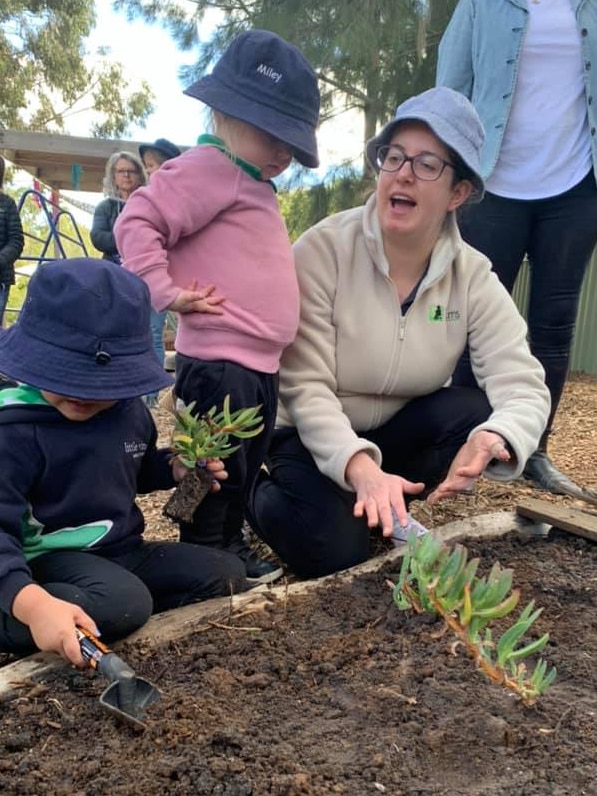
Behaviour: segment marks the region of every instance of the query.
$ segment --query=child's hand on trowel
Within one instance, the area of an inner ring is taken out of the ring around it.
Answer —
[[[55,652],[74,665],[82,668],[87,665],[82,656],[76,630],[78,624],[96,635],[100,635],[95,622],[78,606],[50,595],[45,589],[35,584],[29,584],[19,591],[13,603],[12,611],[15,618],[28,626],[36,646],[42,651]]]

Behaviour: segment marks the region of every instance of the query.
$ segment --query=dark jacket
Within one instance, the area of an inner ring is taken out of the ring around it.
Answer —
[[[125,204],[123,200],[115,198],[106,198],[99,203],[95,208],[90,236],[92,242],[96,249],[103,253],[103,258],[120,264],[121,260],[117,248],[113,231],[114,225]]]
[[[14,284],[15,280],[14,263],[20,256],[24,247],[24,236],[20,217],[14,199],[0,191],[0,284]]]
[[[169,462],[171,450],[156,448],[157,431],[150,413],[141,399],[122,401],[85,422],[70,421],[48,404],[34,387],[0,388],[0,569],[0,611],[9,613],[16,594],[33,580],[27,561],[52,549],[89,549],[108,558],[141,544],[144,527],[143,516],[135,501],[136,494],[175,487]]]

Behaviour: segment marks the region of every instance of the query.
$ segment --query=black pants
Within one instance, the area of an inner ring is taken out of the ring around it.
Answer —
[[[195,401],[195,411],[202,414],[215,405],[220,411],[226,396],[230,395],[231,411],[260,405],[265,428],[258,436],[247,439],[230,439],[230,443],[241,446],[225,463],[229,476],[227,480],[221,482],[221,491],[207,495],[195,512],[192,523],[180,523],[180,539],[185,542],[220,547],[225,547],[241,533],[249,491],[264,460],[271,438],[276,416],[278,393],[278,375],[261,373],[227,361],[203,361],[177,354],[175,394],[187,404]]]
[[[179,543],[153,543],[147,542],[126,553],[109,559],[86,551],[57,551],[44,554],[32,560],[30,565],[35,582],[52,595],[82,607],[96,622],[104,640],[109,642],[124,637],[143,625],[151,614],[214,597],[242,591],[246,588],[244,565],[236,556],[209,548]],[[0,613],[0,651],[24,654],[34,651],[35,646],[28,628],[8,614]]]
[[[511,293],[525,254],[529,260],[531,277],[528,313],[529,339],[531,350],[544,367],[552,404],[547,428],[549,432],[561,398],[566,379],[580,293],[587,264],[597,241],[597,189],[592,170],[583,181],[565,193],[547,199],[524,201],[504,198],[488,193],[480,204],[467,206],[459,213],[459,224],[463,238],[489,258],[501,282]],[[475,382],[467,358],[460,362],[454,377],[454,384],[471,385]]]
[[[355,494],[342,488],[319,471],[311,455],[302,444],[295,429],[280,429],[275,432],[267,461],[269,472],[261,471],[251,495],[249,518],[252,527],[299,576],[315,577],[343,569],[366,560],[369,555],[370,532],[366,518],[354,518],[353,513]],[[423,481],[429,491],[442,480],[458,450],[466,440],[472,428],[488,419],[491,409],[484,393],[477,389],[465,388],[444,388],[430,395],[413,400],[381,427],[358,434],[377,444],[382,450],[384,471],[415,481]]]

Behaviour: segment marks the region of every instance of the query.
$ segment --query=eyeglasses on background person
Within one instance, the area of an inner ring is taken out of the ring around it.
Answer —
[[[424,181],[434,181],[440,178],[446,166],[455,169],[453,164],[432,153],[420,153],[412,157],[407,156],[405,152],[398,145],[385,145],[378,148],[376,155],[376,164],[381,171],[390,172],[398,172],[404,164],[410,162],[415,177]]]
[[[135,169],[116,169],[114,174],[121,176],[134,176],[138,174],[138,171]]]

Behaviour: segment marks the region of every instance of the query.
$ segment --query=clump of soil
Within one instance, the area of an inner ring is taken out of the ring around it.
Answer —
[[[524,707],[516,697],[484,679],[467,657],[451,647],[452,639],[432,617],[397,611],[385,580],[396,575],[388,569],[348,581],[338,577],[305,596],[271,598],[261,612],[231,620],[229,627],[214,626],[158,649],[140,650],[131,645],[121,652],[138,674],[158,683],[163,698],[149,710],[147,730],[142,735],[105,713],[96,701],[106,683],[73,670],[61,670],[18,692],[19,696],[0,706],[0,791],[39,796],[131,796],[138,794],[184,794],[190,796],[363,796],[380,793],[395,796],[473,796],[580,796],[594,793],[597,780],[597,690],[595,662],[597,654],[597,546],[587,541],[552,531],[549,540],[526,542],[514,534],[503,539],[466,544],[472,554],[481,556],[483,574],[497,561],[514,569],[514,584],[522,590],[522,606],[532,598],[545,609],[534,632],[552,634],[543,656],[559,670],[555,685],[532,707]]]
[[[170,495],[162,510],[163,515],[169,519],[175,521],[192,522],[194,513],[199,505],[209,492],[213,477],[206,469],[196,468],[189,471]]]

